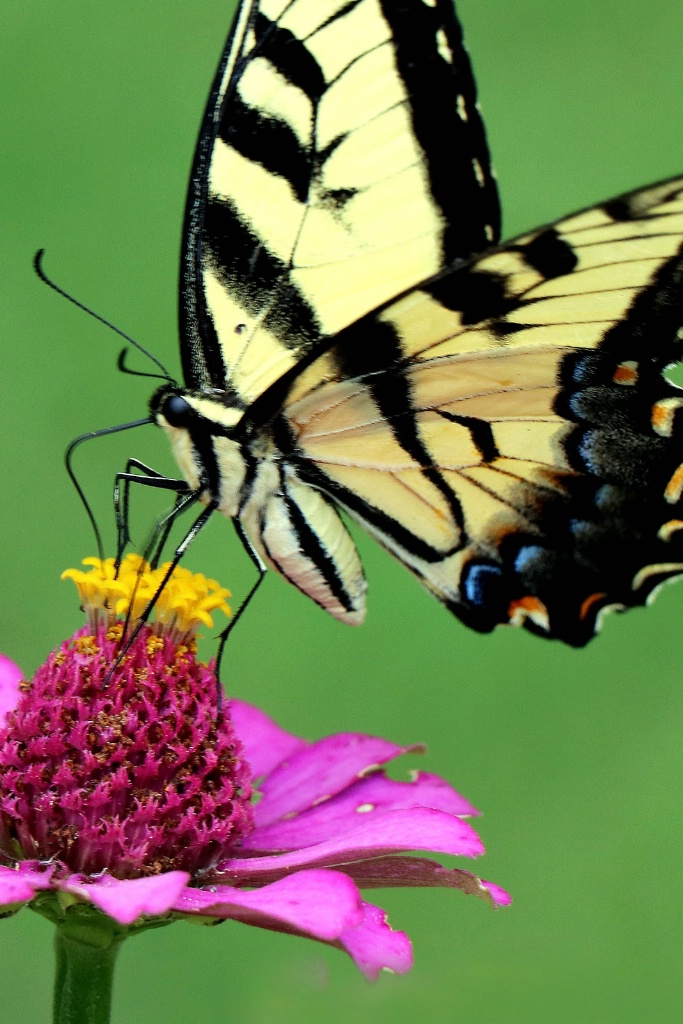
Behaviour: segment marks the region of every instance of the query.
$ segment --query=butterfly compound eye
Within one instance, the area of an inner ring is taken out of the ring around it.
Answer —
[[[188,425],[192,416],[192,409],[188,402],[180,396],[176,395],[170,395],[163,403],[160,409],[161,413],[170,425],[174,427],[183,427]]]

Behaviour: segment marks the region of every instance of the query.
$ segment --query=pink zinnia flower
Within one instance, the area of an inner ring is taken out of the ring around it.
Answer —
[[[405,853],[416,850],[471,857],[484,853],[480,839],[464,818],[479,813],[442,778],[418,771],[407,783],[389,779],[381,767],[400,755],[421,750],[359,733],[340,733],[311,743],[282,729],[257,708],[233,699],[218,713],[213,671],[196,659],[194,636],[199,622],[211,623],[210,612],[225,606],[226,591],[213,582],[178,569],[157,605],[155,624],[143,627],[114,673],[108,678],[121,646],[122,625],[114,614],[138,614],[161,577],[131,555],[116,578],[112,562],[90,561],[92,572],[68,572],[77,583],[90,623],[54,651],[29,684],[9,659],[0,656],[0,831],[0,913],[8,913],[26,904],[61,926],[75,913],[109,918],[120,936],[181,918],[228,919],[315,939],[344,949],[369,979],[384,967],[403,974],[412,963],[409,939],[388,927],[383,910],[362,900],[359,887],[441,886],[480,896],[493,906],[510,903],[505,891],[463,870]]]

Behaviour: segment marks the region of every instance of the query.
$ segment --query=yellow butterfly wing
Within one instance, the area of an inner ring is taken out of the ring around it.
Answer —
[[[452,262],[481,250],[499,238],[499,210],[472,74],[451,0],[404,4],[365,0],[253,0],[241,4],[212,90],[199,139],[188,196],[181,267],[180,320],[183,369],[187,388],[222,392],[238,420],[240,412],[326,337]]]
[[[331,349],[278,384],[249,412],[255,419],[284,404],[274,422],[280,445],[300,477],[347,509],[464,621],[482,631],[509,621],[580,646],[593,635],[602,608],[643,603],[656,584],[683,572],[683,428],[677,414],[683,403],[683,392],[665,380],[661,371],[681,357],[683,328],[683,178],[634,193],[560,221],[433,279],[343,331]]]

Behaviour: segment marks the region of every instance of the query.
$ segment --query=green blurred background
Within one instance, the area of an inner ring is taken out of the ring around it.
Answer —
[[[116,981],[115,1024],[329,1021],[502,1024],[562,1022],[604,1024],[679,1019],[681,996],[681,730],[683,715],[679,642],[683,590],[669,587],[651,609],[608,618],[602,636],[585,651],[571,651],[512,630],[485,637],[468,632],[367,538],[358,537],[371,586],[369,621],[357,631],[337,624],[273,575],[230,644],[225,670],[231,692],[258,703],[287,727],[311,737],[345,728],[430,744],[424,768],[444,774],[486,813],[479,825],[489,851],[477,870],[511,889],[513,908],[495,913],[477,901],[444,891],[377,893],[378,901],[414,940],[416,966],[407,978],[384,977],[369,987],[342,954],[307,942],[230,924],[214,930],[175,925],[124,946]],[[37,246],[47,247],[45,267],[59,283],[147,345],[175,370],[177,257],[187,175],[203,105],[232,12],[228,0],[2,1],[0,203],[2,366],[2,647],[29,673],[80,621],[76,595],[58,573],[94,550],[90,532],[61,464],[66,442],[84,431],[144,416],[150,383],[116,373],[117,338],[39,284],[30,267]],[[459,10],[475,67],[499,180],[508,235],[622,191],[683,171],[683,7],[678,0],[460,0]],[[27,912],[0,925],[0,987],[3,1019],[31,1022],[49,1019],[52,938],[47,923]],[[111,477],[131,453],[171,470],[163,439],[150,428],[96,443],[77,460],[100,517],[109,526]],[[214,521],[185,564],[217,575],[240,596],[254,577],[228,523]]]

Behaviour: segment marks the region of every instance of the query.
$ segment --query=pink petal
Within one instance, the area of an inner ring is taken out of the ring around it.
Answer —
[[[308,745],[306,741],[287,732],[280,727],[261,710],[245,702],[232,698],[229,703],[231,717],[238,737],[244,746],[245,756],[256,778],[266,774],[282,761]]]
[[[6,714],[16,707],[20,693],[18,684],[23,680],[23,675],[19,667],[3,654],[0,654],[0,727],[2,727]]]
[[[410,940],[404,932],[393,931],[387,922],[385,912],[371,904],[363,904],[364,914],[362,923],[354,928],[347,929],[340,938],[338,945],[345,949],[368,980],[375,980],[381,970],[385,969],[398,974],[403,974],[410,970],[413,960]]]
[[[403,808],[428,807],[438,809],[454,815],[477,815],[477,810],[454,790],[446,781],[433,774],[418,772],[412,781],[396,781],[388,778],[382,773],[376,773],[352,785],[334,797],[294,817],[265,826],[259,826],[243,841],[242,850],[270,852],[298,849],[315,844],[348,831],[365,819],[369,820],[388,810]]]
[[[391,856],[347,865],[343,868],[361,888],[404,887],[436,887],[455,888],[467,894],[474,895],[484,900],[493,906],[505,906],[510,904],[511,899],[508,893],[498,886],[483,880],[470,872],[457,868],[449,869],[435,861],[423,858],[403,856]]]
[[[361,922],[363,917],[362,904],[357,888],[348,876],[339,872],[322,870],[312,870],[294,873],[262,888],[246,892],[227,886],[216,886],[206,890],[185,888],[173,905],[178,912],[228,918],[259,927],[299,934],[326,941],[334,941]]]
[[[488,890],[496,906],[507,906],[511,904],[512,898],[508,892],[495,884],[481,878],[481,883],[484,888]]]
[[[45,870],[37,870],[27,864],[20,864],[16,869],[0,866],[0,906],[5,908],[11,905],[30,901],[37,891],[49,889],[54,868],[50,867]]]
[[[413,850],[430,850],[453,855],[476,856],[484,852],[484,847],[474,830],[465,821],[441,811],[427,808],[390,811],[359,825],[333,840],[323,842],[301,850],[279,855],[231,859],[220,865],[220,869],[244,884],[260,884],[277,879],[292,867],[315,867],[344,865],[349,862]]]
[[[255,808],[255,820],[258,825],[267,825],[287,815],[306,810],[319,802],[330,798],[381,765],[407,752],[423,749],[419,747],[402,747],[382,739],[355,733],[341,733],[324,738],[297,752],[285,762],[277,766],[261,785],[262,798]]]
[[[60,884],[60,888],[85,898],[122,925],[129,925],[142,915],[155,916],[166,914],[171,910],[190,878],[188,873],[181,871],[171,871],[163,874],[138,879],[120,880],[106,874],[97,881],[90,883],[83,882],[80,876],[74,875]]]

